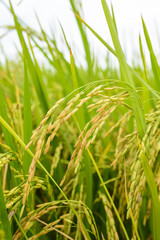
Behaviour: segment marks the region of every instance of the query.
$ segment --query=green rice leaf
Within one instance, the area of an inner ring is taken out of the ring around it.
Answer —
[[[77,88],[81,86],[82,85],[78,84],[78,80],[77,79],[75,66],[74,62],[74,58],[73,57],[71,47],[70,50],[70,59],[71,69],[73,84],[73,89],[79,89]]]
[[[144,21],[142,17],[142,21],[144,33],[147,44],[150,54],[151,63],[154,76],[155,82],[155,87],[157,91],[160,91],[160,69],[155,55],[153,49],[149,35]]]
[[[160,204],[157,189],[155,182],[153,173],[150,166],[149,165],[148,160],[145,154],[143,152],[142,157],[142,163],[146,179],[151,193],[152,203],[153,222],[152,224],[153,232],[153,239],[155,240],[159,240],[160,234],[160,230],[159,226],[160,220]]]
[[[129,70],[128,66],[126,62],[125,57],[118,38],[117,32],[115,28],[114,23],[112,18],[107,4],[105,0],[101,0],[104,12],[108,25],[111,35],[112,39],[117,55],[118,61],[119,59],[120,68],[122,76],[122,80],[127,84],[129,84],[130,87],[127,89],[131,98],[132,107],[134,112],[134,114],[136,121],[137,126],[140,137],[142,139],[145,133],[146,129],[146,125],[144,115],[141,104],[140,103],[140,99],[138,98],[132,76]]]
[[[105,40],[100,37],[101,36],[97,34],[93,29],[93,28],[90,27],[79,15],[74,12],[75,16],[83,23],[84,23],[85,26],[97,37],[100,41],[112,54],[116,56],[116,52],[115,51]]]
[[[67,46],[68,50],[70,50],[70,47],[68,42],[67,39],[65,32],[60,22],[59,22],[63,35],[65,42]]]
[[[141,38],[140,34],[139,37],[139,42],[141,57],[143,64],[144,71],[143,76],[144,80],[148,83],[149,83],[147,75],[147,70],[146,61],[143,49]],[[150,93],[146,91],[144,91],[143,96],[144,99],[147,99],[151,98],[152,106],[153,104],[154,109],[156,109],[156,105],[155,100],[154,101],[152,90]],[[146,114],[150,108],[150,102],[148,101],[144,103],[144,110]]]
[[[144,76],[146,81],[148,82],[147,77],[147,69],[145,57],[142,44],[141,37],[139,34],[139,42],[140,50],[141,58],[143,63],[144,71]]]
[[[80,19],[77,18],[76,19],[78,26],[81,36],[85,52],[86,56],[87,63],[88,65],[88,69],[89,79],[92,79],[93,76],[92,71],[92,59],[91,55],[90,48],[86,32],[85,31],[83,28],[82,22],[78,20]],[[70,3],[74,12],[78,12],[77,9],[76,4],[75,2],[77,1],[71,0],[70,1]]]
[[[22,48],[24,52],[25,58],[26,56],[26,61],[28,65],[28,70],[29,68],[30,75],[33,81],[37,94],[39,98],[39,100],[41,104],[44,114],[49,110],[49,102],[48,97],[44,83],[41,82],[43,81],[39,79],[38,74],[34,65],[31,57],[29,51],[25,42],[25,40],[22,33],[21,27],[17,19],[17,17],[15,13],[12,5],[10,0],[9,0],[11,12],[14,18],[15,25],[18,35]]]
[[[51,55],[52,59],[52,63],[55,68],[58,72],[60,77],[60,82],[61,80],[63,87],[64,85],[64,90],[65,94],[66,94],[70,93],[72,89],[71,90],[70,84],[68,84],[65,77],[65,73],[63,71],[63,66],[62,68],[61,63],[58,58],[57,59],[55,55],[54,57],[53,48],[50,41],[49,41],[47,36],[44,30],[43,29],[39,19],[37,15],[36,15],[39,25],[45,41],[47,45],[49,52]],[[59,50],[57,49],[56,49],[57,51]]]
[[[9,124],[10,124],[9,121],[7,113],[7,105],[5,96],[3,91],[1,87],[1,84],[0,87],[0,100],[1,104],[0,111],[0,117],[1,117]],[[7,145],[14,151],[16,151],[16,149],[15,142],[13,137],[6,129],[3,125],[2,123],[2,129],[4,136],[6,144]],[[19,171],[21,171],[20,168],[20,167],[16,160],[15,162],[10,162],[10,165],[15,168]],[[14,186],[15,182],[15,181],[19,182],[19,179],[15,180],[14,176],[11,172],[11,176],[12,180]]]
[[[117,32],[118,35],[118,31],[116,23],[114,11],[112,3],[111,6],[112,16],[115,28]]]
[[[12,240],[12,236],[11,229],[7,213],[4,197],[1,183],[1,179],[0,182],[0,229],[4,230],[5,234],[5,239],[10,240]]]
[[[7,106],[5,96],[3,91],[0,85],[0,99],[1,105],[0,110],[0,114],[6,121],[6,122],[10,123],[9,122],[7,114],[6,107]],[[6,144],[12,148],[12,150],[15,150],[15,146],[13,138],[10,133],[9,134],[3,126],[2,127],[2,128],[4,135],[6,143]]]
[[[24,142],[27,144],[30,140],[31,135],[32,137],[32,119],[31,106],[30,93],[28,77],[26,62],[25,57],[24,59]],[[24,154],[24,165],[23,163],[24,173],[27,174],[28,174],[30,164],[32,159],[30,155],[26,152]],[[33,147],[29,148],[32,149],[32,148]]]

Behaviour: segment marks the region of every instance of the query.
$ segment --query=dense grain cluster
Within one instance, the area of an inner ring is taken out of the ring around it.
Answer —
[[[16,14],[12,5],[12,0],[8,0],[9,6],[5,5],[13,17],[12,26],[5,26],[6,32],[0,39],[13,29],[17,32],[22,49],[18,54],[17,61],[11,61],[6,58],[5,64],[0,64],[0,206],[0,240],[11,239],[17,240],[24,239],[36,240],[40,239],[71,240],[90,240],[149,239],[158,240],[160,235],[160,160],[160,101],[160,77],[159,66],[143,17],[142,22],[146,42],[150,53],[151,67],[147,67],[141,36],[139,40],[141,58],[143,65],[128,65],[120,43],[113,8],[109,8],[106,0],[101,0],[103,10],[109,29],[113,43],[113,48],[92,29],[77,13],[82,13],[82,6],[74,0],[69,0],[76,17],[84,48],[86,67],[79,66],[74,58],[75,51],[73,43],[72,50],[62,25],[60,25],[66,47],[63,51],[59,49],[59,40],[45,31],[37,16],[40,32],[30,28]],[[106,58],[106,65],[103,69],[93,56],[85,29],[84,24],[119,62],[119,67],[113,67],[109,54]],[[37,49],[45,60],[45,64],[40,65],[37,56]]]

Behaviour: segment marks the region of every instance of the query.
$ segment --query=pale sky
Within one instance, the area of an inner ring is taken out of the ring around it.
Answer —
[[[136,60],[136,52],[139,53],[139,33],[141,33],[144,46],[145,46],[145,53],[147,57],[149,56],[143,34],[141,19],[141,15],[143,16],[147,26],[155,52],[159,57],[160,51],[160,33],[160,0],[113,0],[107,1],[108,4],[112,3],[114,8],[119,35],[125,53],[126,53],[128,61],[131,62],[131,58]],[[37,14],[45,31],[49,34],[51,33],[51,28],[55,35],[58,41],[62,35],[58,21],[60,21],[66,34],[68,41],[72,48],[73,53],[77,59],[80,59],[80,62],[83,63],[84,51],[83,53],[81,40],[71,7],[68,0],[23,0],[21,4],[19,5],[20,0],[12,0],[17,15],[29,26],[39,31],[39,27],[35,15],[34,10]],[[100,0],[82,0],[82,4],[84,13],[82,17],[91,27],[109,43],[112,45],[112,43],[102,8]],[[19,47],[18,41],[15,32],[0,40],[1,46],[2,44],[8,57],[13,58],[16,52],[14,45],[14,42]],[[98,57],[102,65],[104,57],[107,52],[104,46],[88,31],[87,31],[92,50]],[[11,24],[13,26],[13,18],[7,9],[0,3],[0,26]],[[59,45],[62,50],[64,46],[60,40]],[[3,1],[8,5],[8,0]],[[2,34],[2,30],[0,30],[0,34]],[[0,55],[0,60],[3,58]]]

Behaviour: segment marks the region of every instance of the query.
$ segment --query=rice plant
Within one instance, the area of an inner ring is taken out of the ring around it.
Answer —
[[[16,31],[21,45],[21,51],[18,51],[18,60],[11,61],[6,58],[6,62],[0,68],[0,151],[0,239],[31,239],[77,239],[107,239],[111,240],[126,239],[160,239],[159,223],[160,219],[160,169],[159,159],[160,153],[160,121],[159,66],[143,17],[142,22],[146,42],[150,53],[151,68],[147,66],[141,36],[139,36],[139,43],[142,66],[129,66],[119,40],[113,7],[109,8],[106,0],[101,0],[103,10],[113,43],[114,49],[81,18],[78,4],[73,0],[69,0],[82,38],[87,65],[87,69],[76,65],[76,61],[62,25],[60,27],[70,58],[68,62],[57,46],[56,40],[48,35],[37,17],[41,31],[38,32],[25,24],[17,15],[10,1],[8,9],[13,18],[13,26],[5,26],[6,32]],[[87,27],[104,46],[109,53],[106,58],[106,69],[102,68],[93,58],[86,32]],[[35,54],[35,47],[42,54],[49,67],[41,66]],[[110,66],[110,57],[112,53],[119,61],[119,68]]]

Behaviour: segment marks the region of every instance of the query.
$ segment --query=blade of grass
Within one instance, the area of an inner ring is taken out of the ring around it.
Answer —
[[[78,25],[82,40],[86,56],[87,63],[88,65],[88,69],[89,79],[92,79],[93,76],[92,71],[93,73],[92,64],[92,60],[91,55],[90,48],[86,32],[85,31],[83,28],[81,21],[80,21],[76,18],[77,23]],[[74,12],[78,12],[76,6],[76,4],[74,0],[70,0],[70,3]]]
[[[6,235],[7,240],[8,239],[12,239],[11,230],[9,223],[9,222],[6,209],[3,192],[1,182],[0,180],[0,220]],[[0,111],[0,117],[2,117],[6,120],[5,121],[9,123],[6,107],[7,106],[5,96],[3,91],[2,90],[1,85],[0,88],[0,100],[1,104]],[[2,129],[4,136],[7,147],[8,146],[14,151],[16,150],[15,143],[12,135],[6,129],[2,124]],[[18,166],[17,162],[10,162],[11,166],[15,168],[19,171],[20,171],[19,164]],[[14,176],[11,171],[10,173],[11,177],[13,186],[16,186],[16,181],[19,182],[19,180],[15,180]]]
[[[79,15],[74,12],[75,16],[83,23],[84,23],[84,26],[85,24],[87,28],[102,42],[100,43],[104,43],[103,44],[113,55],[117,56],[115,50],[105,41],[99,36],[101,35],[99,35],[85,22]]]
[[[21,232],[26,240],[28,240],[28,238],[26,234],[23,230],[20,223],[19,222],[15,214],[13,216]]]
[[[148,162],[148,160],[145,154],[143,153],[141,158],[143,167],[147,181],[151,194],[152,201],[152,205],[153,221],[152,225],[153,231],[153,239],[155,240],[159,240],[160,233],[159,226],[160,225],[156,225],[160,223],[160,205],[159,198],[156,185],[155,182],[153,173],[150,166]]]
[[[75,63],[72,51],[67,40],[64,30],[61,24],[62,23],[59,23],[63,34],[66,45],[70,53],[70,61],[71,71],[73,83],[74,90],[75,89],[79,87],[83,86],[83,84],[82,79],[78,76],[77,72],[78,73]]]
[[[29,35],[31,39],[34,43],[35,45],[45,57],[52,66],[53,66],[53,62],[49,57],[48,55],[44,50],[36,41],[33,37],[34,36]]]
[[[24,60],[24,142],[27,144],[30,140],[32,133],[32,119],[31,106],[30,93],[28,77],[26,62],[25,57]],[[31,157],[26,151],[24,154],[24,161],[23,166],[25,175],[27,175],[29,170],[29,167],[31,163],[32,158]],[[32,146],[31,149],[33,149]]]
[[[14,19],[15,25],[18,35],[22,48],[24,52],[25,58],[26,56],[26,61],[28,65],[28,68],[30,72],[30,74],[32,78],[36,91],[39,98],[39,100],[43,109],[44,115],[49,109],[49,102],[48,97],[45,86],[46,85],[42,84],[42,83],[38,77],[38,75],[36,69],[34,65],[28,49],[23,36],[20,24],[19,23],[10,0],[9,1],[10,5],[10,9]]]
[[[141,139],[142,139],[145,133],[146,129],[146,125],[143,111],[138,96],[137,96],[135,87],[132,76],[129,70],[128,66],[126,62],[125,57],[118,38],[117,32],[115,28],[114,23],[112,18],[107,4],[105,0],[101,0],[102,5],[103,9],[110,32],[112,39],[117,55],[118,61],[119,59],[120,68],[122,75],[123,81],[131,86],[127,89],[131,98],[132,107],[133,109],[136,121],[139,134]]]
[[[17,127],[17,131],[20,135],[22,138],[22,139],[24,138],[23,131],[23,127],[22,112],[20,99],[20,95],[19,88],[16,81],[14,77],[12,76],[11,80],[12,79],[13,79],[13,83],[15,87],[16,102],[17,106],[17,110],[18,114],[17,112],[18,117],[17,115],[18,121],[19,123]]]
[[[11,229],[7,213],[5,202],[2,188],[1,181],[0,179],[0,225],[3,230],[4,230],[5,234],[5,239],[10,240],[12,240],[12,236]]]
[[[5,96],[3,91],[0,85],[0,100],[1,104],[0,111],[0,115],[9,125],[9,121],[7,113],[7,105]],[[2,124],[2,129],[4,136],[6,144],[7,145],[14,151],[16,151],[15,141],[14,141],[13,137],[6,129]],[[21,171],[19,164],[18,165],[17,161],[13,161],[13,163],[11,160],[10,165],[14,168],[16,168],[20,173]],[[13,185],[15,186],[15,183],[20,181],[18,180],[20,179],[17,179],[15,180],[14,176],[11,171],[11,177]]]
[[[70,52],[70,47],[66,37],[66,35],[61,23],[60,24],[60,20],[59,22],[62,32],[63,36],[68,49]]]
[[[141,36],[139,34],[139,43],[141,58],[143,63],[144,73],[144,78],[148,83],[147,74],[147,69],[145,57],[142,44]]]
[[[118,35],[118,31],[116,23],[114,11],[112,3],[111,5],[112,16],[113,22],[117,33]]]
[[[7,117],[6,105],[7,107],[5,96],[3,91],[0,85],[0,99],[1,105],[0,110],[0,114],[5,120],[5,121],[9,123],[8,116]],[[14,152],[16,148],[15,147],[14,141],[13,138],[10,133],[9,134],[3,126],[2,125],[2,129],[4,134],[6,144],[11,147]]]
[[[39,81],[40,84],[42,89],[44,89],[45,96],[47,96],[47,94],[46,87],[43,80],[42,75],[42,73],[38,63],[35,56],[32,45],[30,40],[29,35],[27,35],[29,44],[31,50],[35,65],[35,68]],[[50,106],[49,102],[48,97],[46,97],[48,103],[48,107],[50,107]]]
[[[37,15],[36,16],[37,20],[41,29],[41,31],[43,35],[44,39],[46,43],[50,54],[51,54],[52,58],[53,65],[56,69],[57,70],[59,75],[60,75],[60,82],[61,80],[63,87],[64,85],[64,93],[67,94],[71,92],[71,89],[70,84],[67,83],[64,72],[63,73],[63,69],[59,60],[58,61],[58,57],[57,60],[53,53],[53,48],[50,43],[44,30],[43,29],[39,19]]]
[[[149,90],[150,90],[150,93],[154,95],[157,99],[160,99],[160,97],[159,93],[152,88],[144,79],[140,76],[139,75],[134,69],[129,66],[129,68],[131,72],[140,82],[144,84],[145,87]]]
[[[157,91],[160,91],[160,69],[155,55],[153,49],[149,35],[143,18],[142,16],[142,21],[144,33],[147,44],[150,54],[151,63],[154,76],[155,82],[155,86]]]
[[[147,73],[147,69],[145,57],[142,44],[141,37],[139,34],[139,42],[141,57],[143,64],[144,72],[143,77],[144,75],[144,79],[148,84],[149,82],[148,83]],[[144,99],[148,99],[150,96],[152,104],[154,108],[155,110],[156,108],[156,104],[153,98],[153,96],[152,92],[148,93],[149,92],[144,91]],[[150,108],[150,102],[146,102],[145,104],[144,102],[144,110],[146,114]]]
[[[79,89],[77,88],[81,86],[79,82],[78,84],[77,76],[76,75],[76,71],[74,62],[74,58],[73,57],[71,47],[70,50],[70,61],[71,69],[73,84],[73,89]]]

